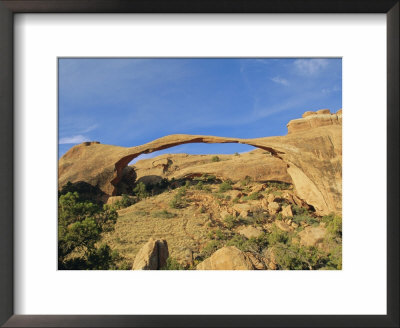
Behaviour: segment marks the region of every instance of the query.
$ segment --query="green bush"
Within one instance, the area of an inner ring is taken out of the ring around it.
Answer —
[[[236,224],[240,222],[235,216],[231,215],[227,215],[224,219],[224,223],[227,228],[232,229]]]
[[[64,195],[60,195],[58,203],[58,268],[62,270],[65,269],[108,269],[112,267],[115,259],[109,246],[105,244],[97,246],[103,232],[109,232],[113,230],[118,216],[115,210],[106,205],[102,206],[86,201],[80,201],[78,192],[73,193],[69,192]]]
[[[303,214],[299,215],[297,214],[292,217],[294,218],[292,218],[295,223],[299,224],[302,222],[304,222],[310,225],[318,225],[319,223],[319,221],[315,218],[311,216],[308,214]]]
[[[149,197],[149,193],[147,191],[146,186],[143,182],[139,182],[135,187],[133,190],[134,195],[136,195],[139,200],[141,200],[145,198]]]
[[[333,236],[342,237],[342,218],[339,216],[332,214],[322,217],[321,221],[326,223],[326,226],[328,230]]]
[[[235,152],[234,155],[236,156],[240,156],[238,152]]]
[[[297,215],[301,215],[306,214],[308,213],[306,209],[297,205],[292,204],[294,205],[292,205],[292,210],[293,214]]]
[[[267,236],[268,244],[271,245],[275,245],[279,243],[285,244],[289,241],[289,237],[287,232],[283,231],[279,230],[281,229],[274,228]]]
[[[211,240],[213,241],[208,242],[206,246],[204,247],[199,255],[199,258],[203,260],[209,257],[222,246],[221,242],[216,240]]]
[[[248,200],[257,200],[261,198],[262,197],[260,193],[259,192],[255,192],[247,196],[243,197],[243,200],[247,201]]]
[[[178,209],[186,207],[188,204],[187,200],[183,197],[186,195],[186,187],[180,187],[177,193],[170,202],[170,207],[173,208]]]
[[[117,201],[113,204],[112,203],[112,207],[116,209],[120,209],[128,207],[134,204],[135,204],[135,200],[131,197],[126,194],[123,194],[121,200]]]
[[[216,181],[216,176],[214,175],[203,174],[202,176],[198,177],[194,177],[193,180],[196,181],[202,182],[203,184],[208,184],[215,183]],[[209,191],[211,190],[209,186],[205,185],[204,185],[203,190]]]
[[[252,238],[248,239],[245,237],[239,234],[235,234],[226,244],[226,246],[234,246],[243,251],[247,251],[256,253],[260,253],[262,249],[266,247],[268,245],[268,241],[265,233],[258,238]]]
[[[265,184],[267,184],[267,187],[272,189],[279,190],[286,190],[291,188],[291,184],[286,183],[277,181],[269,181]]]
[[[179,263],[176,259],[169,257],[167,258],[166,265],[160,270],[185,270],[185,267]]]
[[[213,156],[211,160],[213,161],[211,162],[219,162],[220,160],[221,159],[217,156]]]
[[[225,192],[229,190],[232,190],[232,185],[227,181],[225,181],[219,185],[219,192]]]
[[[195,189],[199,190],[203,190],[204,186],[203,182],[201,181],[200,181],[195,185]]]
[[[286,270],[314,270],[330,268],[334,268],[334,264],[330,265],[329,266],[330,260],[326,254],[314,247],[303,247],[296,245],[291,245],[277,244],[274,248],[275,259],[278,265],[279,269]]]

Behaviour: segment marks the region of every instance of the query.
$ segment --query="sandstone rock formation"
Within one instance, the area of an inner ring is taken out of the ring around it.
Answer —
[[[246,254],[234,246],[228,246],[220,249],[216,251],[213,255],[197,265],[196,269],[199,270],[253,270],[254,268],[251,261]]]
[[[166,261],[169,256],[168,246],[166,240],[157,240],[150,238],[148,242],[141,248],[136,256],[135,260],[132,267],[132,270],[156,270],[160,269],[166,265]]]
[[[256,238],[260,237],[263,233],[263,231],[259,228],[258,228],[251,226],[245,226],[247,227],[243,227],[237,230],[238,233],[249,239],[252,238]]]
[[[315,112],[308,111],[303,114],[301,119],[292,120],[287,124],[289,134],[309,130],[313,128],[324,126],[335,125],[342,125],[342,110],[340,110],[335,114],[331,114],[329,109],[323,109]]]
[[[291,207],[291,205],[290,204],[282,208],[282,217],[285,218],[289,217],[293,217],[293,213]]]
[[[287,136],[251,139],[229,138],[209,136],[183,135],[172,135],[164,137],[143,145],[129,148],[87,142],[71,148],[59,161],[59,189],[69,181],[73,183],[83,181],[101,189],[105,193],[110,196],[121,194],[127,183],[135,178],[133,171],[125,168],[131,161],[139,155],[156,151],[187,143],[238,143],[247,144],[262,149],[266,154],[260,159],[258,168],[262,171],[261,176],[268,180],[274,180],[293,183],[298,198],[313,206],[318,214],[341,213],[342,181],[342,131],[341,127],[342,117],[341,111],[335,114],[329,114],[325,110],[321,112],[309,113],[303,118],[289,122],[288,127],[289,132]],[[221,176],[226,172],[230,175],[240,171],[237,167],[238,163],[226,161],[206,168],[214,172],[219,168]],[[165,173],[168,168],[169,162],[168,160],[153,164]],[[181,175],[194,173],[189,168],[186,173],[182,170]],[[245,161],[241,165],[248,167]]]
[[[323,226],[321,225],[317,227],[307,227],[302,231],[299,233],[300,239],[300,244],[304,246],[318,246],[323,242],[325,237],[327,233],[327,229]]]

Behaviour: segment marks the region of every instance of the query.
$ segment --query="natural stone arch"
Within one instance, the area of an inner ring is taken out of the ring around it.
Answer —
[[[248,139],[208,136],[179,134],[166,136],[143,145],[128,148],[101,144],[97,142],[87,142],[71,148],[59,161],[59,188],[69,182],[83,181],[100,188],[103,192],[111,196],[116,194],[116,186],[121,179],[124,168],[135,158],[140,155],[157,151],[188,143],[238,143],[245,144],[268,151],[275,157],[287,164],[287,171],[291,177],[296,191],[300,197],[315,208],[318,213],[325,214],[332,212],[341,213],[342,181],[342,142],[341,111],[336,114],[328,114],[325,109],[322,113],[309,113],[304,118],[292,121],[288,123],[289,134],[285,136]]]

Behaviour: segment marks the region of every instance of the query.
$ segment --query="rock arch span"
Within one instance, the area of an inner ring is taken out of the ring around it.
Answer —
[[[275,157],[287,164],[287,172],[291,176],[296,191],[300,197],[315,208],[318,213],[325,214],[332,212],[341,213],[342,179],[342,143],[341,114],[339,125],[336,113],[332,115],[325,113],[315,118],[324,123],[321,127],[312,120],[313,124],[309,124],[310,117],[303,118],[310,127],[306,129],[302,128],[285,136],[248,139],[195,135],[176,134],[157,139],[144,145],[132,147],[123,147],[101,144],[97,142],[86,142],[71,148],[59,161],[59,170],[58,175],[60,188],[68,182],[74,182],[83,181],[97,187],[110,196],[116,194],[116,186],[121,179],[124,168],[135,158],[140,155],[165,149],[184,144],[195,143],[238,143],[245,144],[268,151]],[[298,126],[303,121],[295,120]]]

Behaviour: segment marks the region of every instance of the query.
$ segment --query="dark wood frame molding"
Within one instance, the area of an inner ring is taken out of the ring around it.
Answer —
[[[0,0],[0,147],[1,151],[0,162],[0,322],[5,327],[199,327],[210,327],[399,327],[399,154],[399,6],[399,0]],[[13,33],[15,13],[385,13],[387,17],[387,315],[346,315],[307,315],[279,316],[275,315],[239,316],[207,316],[197,315],[193,316],[165,315],[160,316],[124,315],[113,316],[67,315],[14,315],[13,281],[13,189],[14,163],[13,126],[14,122],[13,105]]]

